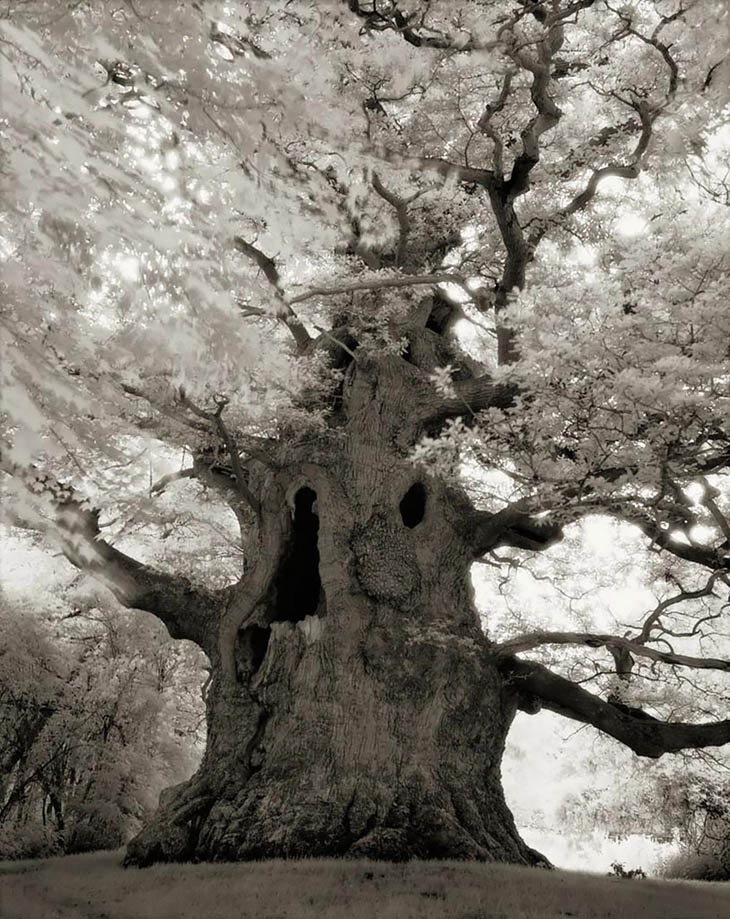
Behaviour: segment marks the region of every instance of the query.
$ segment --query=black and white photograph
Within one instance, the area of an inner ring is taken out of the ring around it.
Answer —
[[[730,919],[730,0],[0,0],[0,919]]]

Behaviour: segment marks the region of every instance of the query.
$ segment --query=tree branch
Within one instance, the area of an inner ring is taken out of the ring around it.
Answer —
[[[150,495],[157,495],[162,493],[171,482],[187,478],[194,478],[198,475],[196,471],[192,466],[163,476],[151,485],[150,490]]]
[[[503,383],[496,383],[491,375],[485,374],[475,378],[452,382],[449,394],[442,394],[432,385],[428,394],[422,399],[418,409],[424,424],[432,424],[463,415],[473,415],[480,411],[493,407],[504,409],[512,406],[519,391],[515,384]]]
[[[523,661],[512,657],[503,657],[499,663],[500,671],[520,693],[541,701],[544,707],[566,717],[591,725],[620,741],[641,756],[657,758],[664,754],[682,750],[724,745],[730,741],[730,719],[712,723],[698,724],[664,722],[644,713],[636,714],[624,707],[605,701],[537,663]]]
[[[546,645],[585,645],[589,647],[604,647],[611,652],[615,649],[628,651],[638,656],[642,656],[658,662],[700,669],[710,669],[730,672],[730,660],[696,657],[657,650],[646,646],[642,641],[606,634],[563,632],[536,630],[508,640],[495,646],[494,651],[499,655],[511,655]]]
[[[499,94],[496,100],[487,104],[477,124],[478,131],[493,142],[493,151],[492,156],[496,178],[501,182],[504,177],[504,166],[503,157],[504,145],[502,139],[492,123],[493,116],[503,110],[509,97],[512,80],[516,73],[516,69],[508,69],[504,75]]]
[[[395,266],[399,267],[405,258],[408,235],[410,231],[410,223],[408,215],[408,200],[400,197],[384,187],[377,173],[373,173],[372,184],[377,194],[395,209],[399,227],[399,237],[395,257]]]
[[[473,509],[464,516],[464,526],[467,539],[471,547],[474,558],[479,558],[495,548],[506,546],[534,551],[544,551],[562,540],[563,532],[560,526],[549,520],[536,517],[528,511],[523,502],[517,501],[495,513]]]
[[[653,125],[656,115],[652,116],[645,102],[639,101],[632,106],[639,115],[642,128],[636,147],[626,163],[614,163],[593,169],[586,185],[571,201],[552,216],[543,220],[529,236],[529,244],[534,249],[542,239],[550,225],[559,225],[569,217],[582,210],[592,201],[602,180],[610,177],[634,179],[639,176],[641,169],[641,161],[647,149],[653,133]]]
[[[270,285],[274,290],[279,307],[274,317],[283,323],[288,328],[295,340],[299,352],[304,351],[311,341],[311,337],[303,324],[284,297],[283,291],[281,287],[279,274],[274,261],[251,243],[249,243],[240,236],[236,236],[233,241],[236,248],[257,265]]]
[[[672,538],[672,534],[670,530],[662,528],[658,522],[647,516],[640,516],[635,513],[628,513],[624,515],[614,510],[611,515],[634,524],[649,538],[653,544],[677,557],[703,566],[712,570],[730,571],[730,546],[724,545],[714,548],[679,542]]]
[[[401,276],[350,282],[339,285],[315,287],[290,299],[288,304],[295,304],[319,296],[329,296],[358,291],[430,285],[442,283],[454,283],[462,285],[468,280],[466,276],[452,272],[445,272],[423,275]]]
[[[210,422],[216,423],[216,413],[201,409],[186,398],[180,399],[180,390],[176,391],[176,402],[172,405],[165,404],[140,388],[131,384],[121,383],[121,389],[128,395],[145,400],[156,410],[162,414],[201,433],[208,434],[210,430]],[[245,443],[239,448],[250,457],[266,465],[273,465],[273,460],[270,451],[277,446],[276,440],[248,434],[245,438]],[[201,423],[190,418],[190,413],[201,420]]]
[[[371,9],[365,9],[359,0],[345,0],[351,12],[364,20],[363,31],[374,31],[378,32],[391,31],[399,35],[409,44],[418,48],[422,47],[439,49],[462,53],[477,50],[486,50],[496,47],[500,42],[479,42],[471,36],[461,38],[426,27],[424,23],[425,13],[422,15],[420,24],[413,27],[414,16],[400,10],[393,4],[389,15],[378,11],[374,3]]]
[[[715,581],[720,580],[727,585],[730,585],[727,574],[720,571],[713,571],[704,587],[697,590],[689,591],[682,589],[679,594],[668,598],[658,603],[656,607],[647,617],[636,640],[643,643],[651,639],[651,631],[655,628],[659,629],[664,633],[665,631],[661,623],[661,619],[666,610],[673,606],[691,599],[697,599],[714,594]]]
[[[495,175],[493,171],[454,163],[439,157],[419,157],[401,153],[382,147],[377,147],[371,152],[386,162],[393,165],[410,167],[421,172],[432,172],[446,179],[454,179],[463,184],[480,186],[489,189],[495,181]]]
[[[161,414],[177,422],[202,433],[208,433],[209,429],[208,424],[202,424],[192,420],[182,411],[176,406],[172,406],[164,404],[153,395],[146,392],[138,386],[122,382],[120,387],[124,393],[135,398],[142,399]]]
[[[214,648],[222,601],[217,593],[193,586],[187,578],[161,572],[128,556],[100,538],[99,510],[88,508],[71,487],[59,482],[50,476],[39,474],[34,470],[25,470],[3,463],[3,469],[20,481],[32,497],[50,499],[55,509],[55,529],[59,537],[64,555],[76,567],[90,574],[108,586],[122,605],[152,613],[164,623],[171,637],[192,640],[207,652]],[[17,520],[18,525],[23,525],[23,521]]]
[[[630,16],[608,5],[609,10],[621,18],[624,27],[612,38],[615,42],[629,35],[654,48],[661,56],[669,72],[668,86],[664,100],[660,105],[652,107],[646,100],[635,98],[630,101],[612,92],[612,95],[631,107],[639,115],[641,130],[635,148],[625,163],[615,162],[592,170],[586,186],[567,205],[545,220],[530,235],[530,245],[534,248],[545,234],[549,225],[559,225],[569,217],[585,208],[593,199],[602,180],[609,177],[636,179],[640,173],[642,161],[652,139],[654,124],[676,95],[679,77],[678,66],[671,53],[671,48],[659,39],[659,34],[666,25],[685,14],[686,10],[681,5],[673,15],[662,17],[651,36],[645,36],[632,27]],[[623,126],[603,130],[604,137],[619,132]]]
[[[509,178],[492,182],[488,187],[490,202],[505,249],[505,261],[500,279],[495,292],[494,305],[497,327],[498,364],[503,365],[514,363],[518,356],[515,331],[500,322],[500,315],[506,308],[515,289],[522,290],[525,284],[527,264],[533,259],[535,246],[528,243],[515,210],[515,201],[529,190],[531,172],[540,161],[540,142],[543,135],[556,127],[563,113],[550,95],[551,73],[554,55],[561,48],[564,39],[562,15],[555,13],[545,18],[543,38],[536,43],[536,55],[531,55],[519,44],[517,36],[507,25],[499,33],[505,36],[507,54],[515,64],[532,74],[530,92],[535,114],[520,133],[521,151],[515,158]],[[509,83],[506,79],[497,105],[503,105],[502,96],[509,92]],[[501,149],[495,145],[497,169],[501,172]],[[491,112],[488,107],[484,124],[488,130]]]
[[[187,397],[184,387],[180,386],[179,391],[179,397],[182,404],[197,416],[207,420],[212,423],[227,449],[235,478],[235,486],[255,514],[260,514],[260,503],[247,485],[245,473],[243,469],[237,444],[222,419],[222,412],[228,403],[228,399],[222,396],[218,397],[216,411],[210,412],[202,409],[196,405]]]
[[[518,65],[532,74],[530,93],[535,113],[520,134],[522,151],[515,159],[509,179],[505,182],[504,191],[511,202],[529,189],[529,175],[540,159],[540,140],[543,134],[553,129],[559,121],[563,113],[550,96],[551,70],[554,55],[562,46],[564,38],[562,19],[551,16],[546,19],[544,37],[536,44],[537,57],[530,56],[527,52],[519,47],[515,35],[507,50],[509,57]]]
[[[726,543],[730,548],[730,519],[722,511],[714,499],[719,496],[720,492],[712,486],[704,476],[701,476],[699,480],[704,489],[704,493],[701,499],[701,504],[707,508],[711,515],[715,523],[725,537]]]
[[[193,586],[187,578],[163,573],[128,556],[98,537],[98,514],[93,511],[85,511],[75,502],[60,506],[57,521],[61,535],[64,554],[76,567],[88,572],[108,586],[122,605],[143,610],[154,614],[164,623],[171,637],[191,639],[207,652],[214,646],[217,620],[220,613],[220,605],[214,593]]]

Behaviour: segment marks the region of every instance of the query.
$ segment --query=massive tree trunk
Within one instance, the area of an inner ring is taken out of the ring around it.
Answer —
[[[469,567],[473,559],[473,534],[464,523],[462,497],[420,474],[406,456],[420,423],[413,389],[424,378],[396,357],[351,365],[343,395],[343,427],[316,444],[290,450],[285,470],[266,475],[258,489],[261,516],[259,557],[243,580],[230,590],[220,616],[218,641],[207,648],[214,674],[208,693],[208,747],[201,769],[189,782],[164,794],[155,820],[128,846],[127,863],[142,865],[161,859],[229,859],[345,855],[392,859],[416,857],[467,858],[537,864],[544,859],[521,841],[501,790],[500,766],[506,735],[516,709],[516,697],[489,656],[470,592]]]
[[[666,723],[628,706],[607,701],[538,664],[514,657],[514,650],[535,645],[535,633],[497,646],[481,632],[468,577],[472,561],[498,545],[542,550],[561,537],[560,525],[533,516],[521,500],[495,512],[475,510],[463,490],[423,473],[409,458],[417,439],[455,414],[510,402],[515,392],[484,377],[456,380],[451,393],[437,394],[428,374],[446,360],[441,337],[424,322],[409,329],[406,354],[373,356],[358,348],[324,426],[288,432],[264,453],[254,441],[245,462],[221,417],[225,401],[212,413],[192,405],[181,391],[182,406],[213,425],[231,458],[229,471],[199,457],[191,472],[223,486],[240,521],[254,524],[249,562],[240,581],[221,591],[206,590],[130,558],[100,537],[97,513],[86,508],[72,489],[28,470],[33,489],[51,490],[57,505],[64,552],[73,563],[102,577],[124,604],[157,614],[173,637],[193,640],[207,653],[210,663],[207,751],[199,771],[189,782],[165,792],[153,821],[128,845],[127,864],[146,865],[158,860],[217,859],[343,855],[403,859],[411,857],[466,858],[540,864],[546,861],[520,839],[500,787],[500,766],[506,735],[517,707],[534,712],[541,706],[601,729],[643,756],[730,742],[730,719],[700,724]],[[625,638],[559,633],[539,638],[624,648]]]

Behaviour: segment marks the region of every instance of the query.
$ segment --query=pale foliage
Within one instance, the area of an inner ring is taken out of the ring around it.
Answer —
[[[425,290],[393,283],[444,271],[460,277],[439,289],[465,304],[455,343],[481,371],[521,392],[509,409],[462,406],[443,429],[413,447],[413,462],[464,484],[477,506],[496,511],[515,501],[563,526],[597,512],[641,524],[650,514],[660,537],[707,552],[727,568],[730,391],[728,285],[730,148],[726,4],[709,0],[678,8],[662,0],[570,4],[552,81],[560,118],[544,132],[515,209],[532,250],[524,282],[500,291],[498,282],[509,260],[503,229],[480,184],[486,170],[504,177],[521,166],[534,131],[529,52],[546,41],[538,16],[516,16],[513,2],[414,1],[412,22],[427,39],[414,55],[407,32],[353,14],[350,4],[309,0],[188,3],[12,2],[0,22],[4,194],[0,214],[3,445],[9,465],[38,467],[75,486],[102,514],[103,536],[149,561],[215,587],[232,582],[248,563],[247,525],[197,480],[155,485],[202,454],[211,466],[222,457],[216,433],[184,400],[209,412],[224,405],[226,424],[247,451],[265,440],[315,444],[326,430],[343,373],[290,340],[291,308],[311,337],[327,333],[342,350],[353,335],[363,356],[407,353],[402,324]],[[705,576],[663,556],[645,561],[636,529],[604,529],[592,544],[592,522],[569,529],[562,546],[518,569],[519,551],[490,582],[489,631],[499,641],[527,628],[639,628],[645,616],[676,589],[698,591]],[[82,662],[65,636],[61,653],[43,634],[9,619],[14,663],[4,686],[34,688],[36,707],[65,688],[63,732],[73,726],[82,672],[91,680],[101,714],[115,697],[127,700],[126,722],[148,726],[174,718],[135,681],[142,640],[104,611],[100,644]],[[723,714],[711,677],[697,686],[638,667],[629,702],[669,715]],[[698,621],[721,610],[721,596],[679,606],[661,621],[688,651]],[[609,692],[612,670],[573,652],[541,651],[542,659]],[[53,513],[41,484],[34,495],[6,484],[8,503],[48,531]],[[498,368],[493,340],[499,323],[515,333],[520,360]],[[429,374],[438,396],[458,394],[459,368],[450,363]],[[232,242],[240,236],[276,263],[276,280]],[[708,653],[727,656],[727,642],[713,629],[701,638]],[[135,749],[149,753],[161,742],[140,730]],[[128,776],[141,766],[130,755],[113,766]],[[637,605],[611,610],[630,591]],[[407,234],[398,204],[408,201]],[[124,651],[109,650],[117,629]]]
[[[0,859],[119,846],[156,807],[161,788],[186,778],[198,763],[202,742],[201,655],[189,643],[171,643],[160,626],[107,604],[97,608],[88,584],[75,586],[56,580],[48,585],[60,602],[35,590],[32,610],[26,600],[4,601],[0,622],[2,665],[0,680],[0,752],[4,769],[0,789]],[[53,606],[65,607],[61,616]]]

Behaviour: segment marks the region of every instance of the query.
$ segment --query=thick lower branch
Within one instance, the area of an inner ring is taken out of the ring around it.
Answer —
[[[90,574],[108,586],[122,605],[153,613],[164,623],[171,637],[192,640],[207,652],[214,644],[222,601],[221,594],[195,587],[186,578],[159,571],[130,557],[100,538],[99,511],[88,508],[71,487],[33,469],[23,469],[5,461],[3,469],[24,485],[33,500],[50,503],[55,512],[55,528],[48,524],[47,516],[38,515],[30,525],[36,529],[42,521],[42,528],[52,531],[59,537],[63,553],[74,566]],[[22,519],[13,516],[13,522],[20,526],[29,525]]]
[[[549,520],[536,518],[525,510],[517,503],[506,507],[496,513],[474,510],[469,513],[464,521],[474,557],[478,558],[490,551],[501,546],[507,546],[535,551],[543,551],[562,540],[563,534],[562,528]]]
[[[724,745],[730,741],[730,719],[711,723],[697,724],[664,722],[644,713],[636,714],[624,707],[605,701],[572,682],[556,674],[539,664],[508,657],[500,662],[500,669],[520,693],[540,700],[545,708],[567,717],[593,726],[623,743],[638,755],[653,758],[682,750]]]
[[[445,395],[439,393],[435,387],[431,387],[431,394],[420,401],[419,408],[423,421],[430,425],[460,416],[473,416],[478,412],[492,407],[506,409],[512,406],[519,391],[515,384],[503,383],[496,383],[490,375],[486,374],[472,379],[456,381],[451,385],[451,394]]]
[[[100,538],[97,512],[83,509],[77,500],[71,500],[59,506],[57,520],[63,552],[72,564],[89,573],[109,587],[122,605],[153,613],[164,623],[171,637],[191,640],[207,651],[214,646],[221,601],[216,593],[193,586],[187,578],[161,572],[128,556]]]

